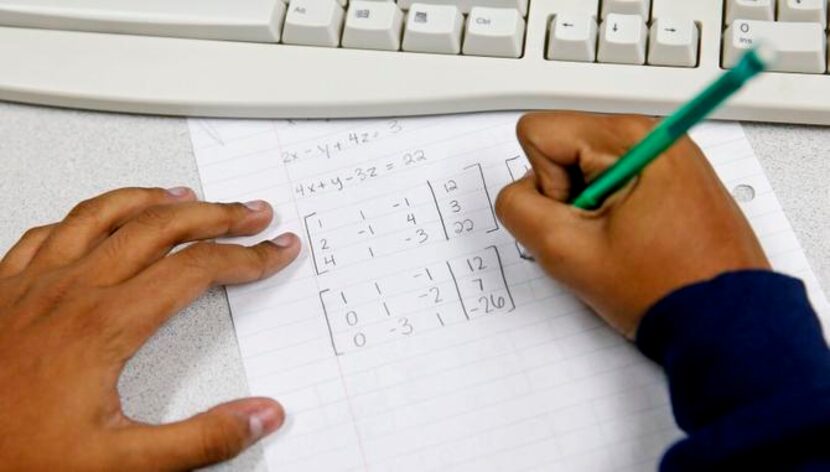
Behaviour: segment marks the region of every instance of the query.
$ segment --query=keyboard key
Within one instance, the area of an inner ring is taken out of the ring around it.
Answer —
[[[448,5],[432,5],[416,3],[411,6],[407,16],[403,42],[403,51],[455,54],[461,52],[461,38],[463,26],[463,16],[457,7]]]
[[[691,19],[681,20],[661,19],[654,22],[651,29],[650,36],[648,63],[654,65],[689,67],[697,66],[699,41],[699,31],[697,26]]]
[[[283,42],[289,44],[334,47],[339,45],[344,15],[344,10],[336,0],[291,0],[286,17],[283,34]]]
[[[550,3],[551,12],[557,15],[563,14],[589,16],[596,19],[600,10],[600,4],[599,0],[559,0]]]
[[[342,41],[343,47],[352,48],[390,50],[396,50],[400,49],[401,36],[403,23],[403,14],[395,3],[359,0],[353,0],[350,5],[347,14]]]
[[[775,18],[775,9],[774,0],[727,0],[726,13],[726,24],[729,25],[738,20],[752,20],[773,21]]]
[[[819,23],[825,28],[827,24],[827,0],[778,0],[778,20],[788,22],[798,22]]]
[[[404,10],[409,10],[413,4],[453,5],[457,7],[464,14],[470,13],[474,7],[506,8],[518,10],[524,18],[527,14],[528,4],[528,0],[398,0],[398,6]]]
[[[601,27],[598,56],[599,62],[629,64],[644,64],[646,59],[647,26],[642,16],[617,14],[612,13],[607,16]]]
[[[602,6],[602,18],[606,18],[610,14],[614,13],[632,15],[638,15],[645,19],[649,19],[650,9],[650,0],[604,0]]]
[[[703,12],[700,1],[657,0],[653,0],[651,10],[651,25],[656,21],[660,19],[678,20],[683,19],[691,19],[696,21],[700,21],[699,25],[701,26],[709,22],[700,20]],[[717,22],[713,25],[717,29]],[[725,0],[720,0],[721,4]],[[722,11],[724,9],[718,8]]]
[[[518,58],[522,55],[524,40],[525,22],[518,10],[510,9],[479,7],[473,7],[468,17],[463,49],[463,53],[467,55],[475,55]]]
[[[178,0],[167,2],[162,1],[108,0],[75,0],[63,2],[52,0],[0,0],[0,25],[33,28],[41,28],[154,36],[162,36],[233,41],[268,42],[279,42],[281,34],[281,28],[286,8],[285,4],[278,0],[240,0],[233,3],[232,9],[225,0]]]
[[[589,62],[594,62],[596,58],[596,50],[598,30],[596,21],[592,16],[563,14],[553,18],[551,22],[551,30],[546,57],[551,60]]]
[[[821,25],[817,23],[770,22],[748,20],[738,20],[726,29],[724,40],[724,66],[728,68],[735,65],[744,52],[756,45],[758,41],[762,39],[778,53],[777,63],[770,70],[785,72],[824,73],[827,67],[827,38]]]

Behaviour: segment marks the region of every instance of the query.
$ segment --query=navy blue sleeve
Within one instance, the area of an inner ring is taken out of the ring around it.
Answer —
[[[644,317],[637,334],[637,345],[643,353],[663,366],[668,377],[672,405],[677,424],[689,435],[671,447],[661,461],[661,471],[758,470],[830,471],[830,352],[803,285],[799,280],[771,272],[747,271],[724,274],[712,280],[682,288],[661,300]]]

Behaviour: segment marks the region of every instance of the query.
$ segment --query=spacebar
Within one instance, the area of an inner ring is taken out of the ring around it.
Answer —
[[[281,25],[286,5],[280,0],[195,0],[76,0],[61,2],[50,0],[0,0],[0,26],[5,26],[144,35],[259,42],[279,42]]]

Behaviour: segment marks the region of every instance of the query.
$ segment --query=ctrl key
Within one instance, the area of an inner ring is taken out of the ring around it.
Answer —
[[[473,7],[468,17],[463,53],[467,55],[474,55],[517,58],[521,56],[523,47],[525,23],[518,10],[514,9],[477,7]]]

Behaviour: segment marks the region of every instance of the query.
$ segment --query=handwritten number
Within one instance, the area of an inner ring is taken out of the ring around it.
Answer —
[[[403,156],[403,161],[405,165],[413,165],[419,162],[426,161],[426,156],[424,150],[416,150],[411,152],[405,153]]]
[[[453,232],[456,234],[468,233],[473,231],[474,227],[474,222],[470,219],[463,219],[465,220],[454,222],[453,225]]]
[[[408,319],[406,318],[400,318],[399,321],[400,324],[402,329],[401,334],[407,336],[408,336],[413,333],[414,329],[414,327],[410,324]]]
[[[436,304],[443,302],[443,300],[440,296],[440,289],[437,287],[430,287],[429,292],[433,294],[434,300]]]
[[[487,268],[483,258],[479,256],[475,256],[467,259],[467,265],[471,272],[486,270]]]
[[[355,326],[358,322],[358,316],[356,312],[354,311],[350,311],[346,313],[346,321],[349,326]]]
[[[491,313],[496,310],[504,308],[506,304],[506,301],[504,297],[491,294],[490,296],[481,296],[478,302],[484,306],[485,313]]]
[[[362,333],[358,333],[353,336],[353,341],[356,347],[361,347],[365,346],[366,342],[366,336]]]

